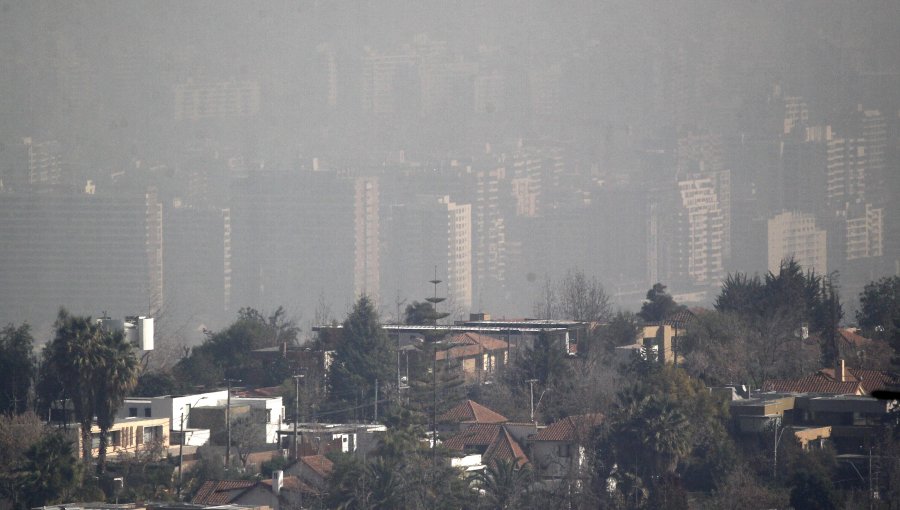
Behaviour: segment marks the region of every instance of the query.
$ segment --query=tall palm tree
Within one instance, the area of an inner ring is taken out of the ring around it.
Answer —
[[[101,475],[106,469],[106,456],[108,445],[108,434],[114,423],[117,410],[122,404],[128,393],[136,386],[139,370],[139,363],[130,344],[126,342],[122,331],[102,332],[102,339],[101,354],[102,362],[95,374],[96,401],[95,399],[97,421],[100,432],[97,471]]]
[[[82,458],[91,459],[91,427],[96,406],[95,374],[104,363],[102,344],[103,333],[98,324],[93,324],[90,317],[78,317],[70,315],[65,309],[60,309],[55,325],[55,335],[52,341],[46,346],[43,354],[48,375],[52,374],[59,379],[66,397],[71,400],[75,417],[80,426]]]
[[[651,397],[645,400],[639,421],[641,425],[642,443],[654,457],[659,468],[671,473],[675,471],[679,461],[690,452],[690,438],[691,430],[689,421],[683,412],[662,399]]]

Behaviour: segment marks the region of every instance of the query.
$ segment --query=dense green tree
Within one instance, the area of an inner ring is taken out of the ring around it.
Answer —
[[[859,308],[856,313],[856,319],[859,326],[867,337],[888,341],[895,350],[900,350],[900,276],[890,276],[868,283],[859,296]]]
[[[814,471],[802,471],[795,474],[790,483],[791,490],[790,495],[790,505],[797,510],[830,510],[839,508],[839,501],[832,484],[825,473]]]
[[[131,396],[140,397],[148,397],[177,394],[181,389],[178,382],[172,374],[168,372],[154,371],[144,371],[138,378],[136,386],[131,392]]]
[[[35,360],[33,353],[33,339],[30,331],[30,327],[27,323],[17,327],[9,323],[0,333],[0,388],[0,412],[7,412],[22,413],[28,408],[29,400],[29,393],[36,373]]]
[[[594,449],[594,465],[599,471],[608,472],[616,465],[618,472],[617,479],[623,482],[621,490],[626,491],[631,484],[625,482],[629,479],[644,481],[638,485],[651,492],[660,488],[652,482],[664,476],[676,475],[682,479],[689,465],[697,473],[710,473],[711,469],[699,469],[702,464],[717,466],[728,465],[718,457],[729,454],[728,437],[725,427],[728,414],[727,404],[713,397],[703,384],[690,376],[683,370],[667,366],[659,367],[642,374],[635,374],[635,383],[620,393],[617,404],[599,429]],[[633,492],[621,492],[620,496],[627,500],[638,496]]]
[[[728,274],[722,285],[722,289],[715,302],[714,306],[717,311],[725,313],[729,312],[736,313],[761,315],[765,301],[765,289],[760,278],[755,275],[751,277],[744,273]]]
[[[591,340],[596,343],[608,354],[613,352],[616,347],[626,345],[634,344],[638,337],[640,330],[640,322],[638,317],[634,314],[630,312],[620,310],[613,316],[607,324],[600,326]],[[590,350],[582,349],[582,342],[579,342],[579,355],[586,355]]]
[[[342,338],[336,348],[329,372],[330,393],[333,397],[331,403],[337,410],[358,407],[358,416],[371,420],[375,407],[363,404],[374,400],[376,379],[380,387],[380,399],[389,394],[387,389],[396,378],[396,347],[381,327],[378,314],[371,299],[363,294],[358,300],[344,321],[342,331]],[[350,413],[345,413],[343,417],[347,417]]]
[[[438,314],[432,304],[428,302],[421,302],[415,301],[411,304],[407,305],[405,312],[405,324],[412,325],[422,325],[433,324],[439,319]]]
[[[666,290],[666,286],[661,283],[657,283],[647,292],[645,301],[643,304],[639,313],[640,318],[646,322],[658,322],[664,320],[671,315],[684,308],[677,304],[670,294]]]
[[[221,383],[222,379],[228,377],[240,378],[247,385],[268,386],[280,384],[283,380],[291,375],[291,368],[286,361],[280,360],[274,363],[264,361],[251,355],[251,351],[264,348],[279,347],[284,345],[295,346],[298,342],[299,329],[293,321],[287,319],[285,310],[280,307],[268,318],[253,308],[244,308],[239,311],[237,320],[220,332],[208,332],[203,344],[192,349],[191,353],[177,364],[174,371],[183,384],[213,386]]]
[[[839,331],[840,323],[844,316],[843,307],[840,300],[837,285],[832,278],[821,278],[821,285],[820,296],[814,311],[814,320],[818,327],[821,338],[822,362],[825,366],[835,367],[840,356]]]
[[[114,424],[117,411],[123,403],[125,398],[137,383],[140,366],[132,346],[126,342],[123,331],[113,331],[103,333],[101,352],[101,362],[95,373],[97,395],[95,401],[95,411],[100,434],[97,469],[98,473],[102,474],[106,468],[106,456],[108,445],[109,432]]]
[[[511,372],[523,381],[530,379],[536,379],[539,386],[546,387],[553,384],[565,382],[569,376],[570,369],[567,359],[567,354],[561,340],[546,332],[541,332],[532,346],[526,348],[524,355],[520,359],[517,366],[518,370]]]
[[[81,471],[72,442],[61,433],[51,433],[45,435],[25,453],[25,460],[20,471],[20,490],[23,497],[24,508],[32,508],[65,501],[76,491],[81,480]]]

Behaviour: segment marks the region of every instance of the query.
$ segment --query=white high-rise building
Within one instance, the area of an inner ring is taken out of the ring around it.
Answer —
[[[793,211],[785,211],[768,220],[768,270],[777,273],[783,260],[791,257],[805,269],[814,271],[819,274],[827,274],[827,255],[826,230],[816,227],[815,215]]]

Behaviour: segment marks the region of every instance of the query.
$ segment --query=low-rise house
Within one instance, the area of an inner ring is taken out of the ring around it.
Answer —
[[[301,481],[314,488],[320,491],[324,491],[327,484],[327,479],[330,475],[333,469],[333,465],[332,461],[323,455],[308,455],[300,457],[299,460],[286,467],[284,471],[286,475],[292,475],[298,477]]]
[[[471,425],[443,442],[444,446],[453,453],[450,466],[463,468],[471,471],[482,469],[493,462],[500,461],[514,462],[520,467],[529,463],[529,459],[520,442],[523,438],[516,438],[516,432],[522,435],[521,425],[518,430],[513,426],[496,423],[479,423]],[[537,429],[531,424],[526,424],[532,428],[526,432],[534,433]]]
[[[766,391],[801,393],[814,393],[836,395],[870,395],[873,391],[890,387],[900,383],[900,377],[891,372],[878,370],[865,370],[848,368],[842,359],[836,369],[828,368],[821,369],[815,374],[795,379],[783,379],[766,381],[762,387]]]
[[[509,345],[506,341],[473,332],[467,332],[451,336],[448,340],[450,348],[438,350],[435,355],[438,362],[450,359],[458,361],[467,384],[478,384],[492,379],[508,363]]]
[[[165,457],[169,446],[169,418],[132,418],[124,420],[118,420],[109,431],[108,436],[107,456],[114,457],[127,454],[134,455],[145,455],[157,458]],[[101,433],[99,425],[93,424],[91,429],[92,447],[92,456],[98,456]],[[81,448],[81,442],[80,425],[75,424],[68,428],[70,435],[76,444],[78,452]]]
[[[509,421],[506,417],[472,400],[465,400],[437,417],[438,431],[442,434],[452,434],[460,432],[472,424],[491,424],[504,423]]]
[[[379,438],[387,429],[383,424],[348,424],[298,423],[296,430],[297,447],[299,456],[317,455],[324,455],[330,452],[352,453],[360,456],[364,456],[371,452],[377,445]],[[296,429],[291,425],[284,425],[278,432],[280,439],[280,447],[293,453],[293,437]]]
[[[200,487],[192,500],[192,504],[218,507],[222,505],[234,505],[277,508],[302,508],[302,502],[304,498],[312,498],[320,496],[319,491],[307,485],[295,476],[288,476],[280,477],[276,475],[273,479],[261,480],[213,480],[207,481]]]
[[[855,454],[876,441],[880,433],[881,426],[887,421],[891,421],[899,409],[894,402],[854,394],[792,393],[757,393],[746,399],[735,400],[730,403],[730,410],[738,432],[746,434],[771,434],[782,427],[786,427],[804,448],[821,445],[826,442],[832,444],[839,453]]]
[[[570,416],[549,425],[530,438],[528,442],[530,446],[531,460],[539,477],[545,480],[560,480],[572,477],[580,477],[586,462],[585,446],[590,440],[591,434],[596,427],[602,424],[604,417],[600,412],[582,415]]]

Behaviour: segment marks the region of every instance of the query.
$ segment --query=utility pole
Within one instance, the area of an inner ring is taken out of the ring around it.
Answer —
[[[530,389],[531,410],[530,415],[532,423],[534,423],[534,393],[533,389],[534,383],[538,381],[537,379],[530,379],[525,382],[529,383]]]
[[[378,380],[376,377],[375,382],[375,389],[374,410],[374,422],[377,423],[378,421]]]
[[[304,374],[296,374],[292,376],[295,382],[295,406],[293,424],[293,451],[295,460],[299,459],[299,453],[297,441],[298,424],[299,416],[299,403],[300,399],[299,396],[300,380],[304,378]]]
[[[240,379],[224,379],[227,385],[226,414],[225,412],[227,437],[226,447],[225,464],[226,468],[230,466],[231,433],[230,407],[231,395],[231,384],[235,382],[240,382]]]
[[[777,419],[774,423],[774,428],[775,434],[773,454],[773,480],[777,480],[777,453],[778,445],[783,434],[787,427],[782,427],[779,433],[778,426],[779,423]]]

